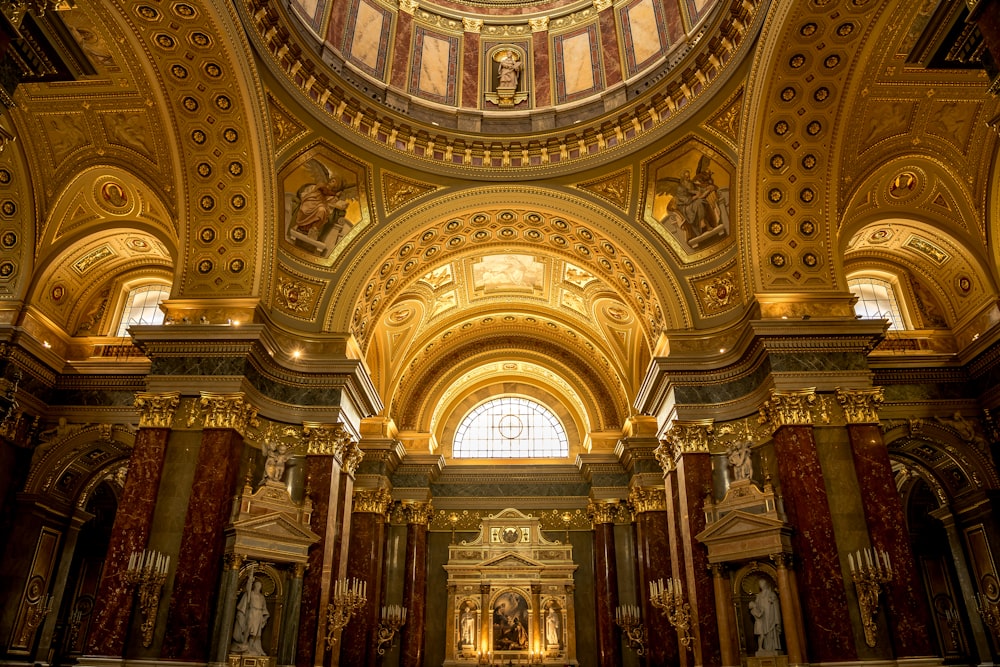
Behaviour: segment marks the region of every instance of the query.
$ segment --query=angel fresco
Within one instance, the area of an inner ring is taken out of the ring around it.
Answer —
[[[347,210],[358,198],[357,184],[349,184],[343,175],[332,170],[319,160],[314,158],[307,161],[303,167],[311,179],[292,193],[286,193],[288,217],[288,238],[298,246],[325,257],[353,227],[354,223],[346,217]]]
[[[715,182],[710,158],[702,154],[693,175],[690,169],[683,169],[678,176],[659,177],[655,182],[654,196],[667,198],[666,211],[660,221],[678,240],[682,240],[691,250],[697,250],[728,235],[728,188],[722,190]]]

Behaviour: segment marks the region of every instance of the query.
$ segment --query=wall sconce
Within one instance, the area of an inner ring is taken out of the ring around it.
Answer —
[[[326,638],[327,650],[331,650],[339,638],[339,631],[347,625],[353,615],[366,604],[366,583],[355,578],[349,580],[341,579],[334,582],[334,589],[332,600],[327,609],[327,631]]]
[[[874,647],[876,643],[878,603],[882,585],[891,582],[893,578],[889,557],[887,551],[870,548],[858,551],[854,554],[848,554],[851,575],[856,587],[866,643],[870,647]]]
[[[130,556],[128,568],[122,575],[123,580],[127,586],[138,586],[139,602],[139,608],[142,620],[141,626],[142,644],[146,649],[151,646],[157,617],[161,591],[169,567],[170,557],[156,551],[144,550],[142,552],[136,551]]]
[[[976,598],[977,610],[984,622],[989,628],[994,637],[1000,636],[1000,606],[997,602],[992,602],[986,597],[976,592]]]
[[[622,630],[628,643],[628,647],[633,650],[639,656],[645,655],[646,630],[642,623],[639,607],[633,605],[623,605],[616,608],[616,623]]]
[[[384,655],[387,650],[391,647],[391,643],[395,635],[401,626],[405,624],[406,618],[406,609],[398,605],[390,605],[381,607],[381,615],[379,625],[377,629],[377,651],[378,655]],[[389,647],[383,647],[384,644],[389,644]]]
[[[690,633],[690,605],[684,601],[680,579],[674,578],[668,579],[665,588],[664,581],[661,577],[657,582],[649,582],[650,590],[650,600],[654,607],[660,609],[672,626],[678,631],[679,643],[689,650],[693,651],[692,642],[693,638]]]

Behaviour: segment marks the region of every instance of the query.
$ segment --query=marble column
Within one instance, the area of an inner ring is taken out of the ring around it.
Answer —
[[[213,644],[209,658],[209,662],[220,663],[225,663],[232,643],[233,628],[235,623],[237,600],[239,592],[239,573],[245,561],[244,555],[233,553],[225,553],[223,559],[224,565],[219,588],[216,618],[212,633],[213,639]]]
[[[794,667],[806,664],[805,645],[805,637],[798,588],[792,564],[792,558],[790,554],[783,553],[771,554],[771,560],[775,563],[777,574],[778,593],[781,606],[783,632],[785,640],[785,645],[789,666]]]
[[[461,94],[461,107],[468,109],[476,109],[480,108],[480,35],[483,24],[483,19],[463,18],[464,44],[462,51]]]
[[[931,619],[916,566],[901,499],[896,486],[892,467],[879,425],[877,406],[882,402],[882,388],[850,390],[837,390],[837,398],[844,410],[855,468],[861,491],[861,498],[872,547],[887,552],[893,567],[893,580],[884,586],[884,597],[889,613],[890,629],[895,658],[929,657],[935,653],[927,629],[931,627]]]
[[[762,408],[762,414],[769,422],[772,430],[780,487],[788,520],[795,530],[792,536],[793,550],[801,560],[802,601],[810,662],[850,662],[858,659],[833,525],[833,521],[813,429],[812,405],[817,400],[814,390],[773,392]]]
[[[100,582],[97,593],[85,652],[92,655],[118,657],[124,656],[126,637],[132,610],[133,589],[125,584],[122,577],[132,553],[146,548],[149,537],[172,420],[181,397],[178,392],[159,394],[141,393],[136,396],[136,406],[139,411],[139,427],[129,461],[128,472],[114,521]]]
[[[433,509],[431,502],[406,501],[401,505],[407,522],[407,538],[403,600],[403,605],[407,612],[407,621],[403,628],[401,639],[401,667],[423,667],[424,653],[424,630],[426,614],[427,558],[427,532]]]
[[[595,563],[595,579],[598,662],[599,667],[618,667],[622,660],[619,632],[615,623],[616,610],[619,604],[617,580],[617,566],[614,539],[614,522],[619,510],[620,504],[619,500],[603,500],[589,503],[587,510],[588,517],[593,524]]]
[[[313,505],[309,528],[321,538],[309,548],[307,566],[303,580],[296,664],[302,667],[310,665],[320,667],[329,660],[329,651],[326,642],[326,611],[329,601],[332,579],[336,570],[335,544],[339,489],[343,456],[351,438],[342,425],[313,423],[304,423],[303,432],[307,446],[305,491]]]
[[[529,651],[536,652],[540,651],[542,646],[541,634],[542,630],[541,603],[541,598],[542,586],[539,584],[531,584],[530,588],[532,597],[532,608],[530,624],[531,625]]]
[[[531,52],[533,84],[532,89],[534,96],[533,108],[538,109],[550,106],[552,102],[548,24],[548,17],[541,17],[528,20],[532,31],[532,48]]]
[[[670,563],[670,571],[668,576],[679,580],[684,578],[686,560],[680,536],[680,511],[679,488],[676,463],[672,448],[668,442],[664,441],[654,452],[664,474],[664,488],[666,504],[668,547]],[[671,641],[678,645],[677,654],[680,667],[688,667],[691,663],[691,655],[689,651],[680,649],[678,642],[678,633],[671,629],[670,635]]]
[[[290,576],[286,593],[284,610],[281,627],[283,628],[278,647],[277,664],[282,665],[292,665],[295,661],[300,619],[305,564],[295,562],[291,567]]]
[[[169,659],[199,662],[208,660],[212,611],[217,593],[225,543],[225,528],[231,518],[233,500],[243,457],[244,442],[242,433],[256,416],[256,409],[246,402],[243,393],[219,394],[203,392],[199,404],[204,416],[202,436],[181,541],[167,619],[167,627],[161,657]]]
[[[481,645],[480,649],[481,655],[485,655],[493,650],[489,643],[489,630],[492,625],[492,615],[490,605],[490,597],[491,589],[490,584],[480,584],[481,605],[480,608],[481,614],[480,627],[481,637],[480,641]]]
[[[622,82],[621,54],[618,39],[618,32],[614,15],[614,9],[612,0],[594,0],[594,6],[599,12],[599,22],[602,57],[605,75],[605,86],[609,88]]]
[[[389,51],[393,56],[390,66],[389,85],[404,92],[408,89],[407,84],[412,46],[413,27],[414,23],[413,14],[417,7],[417,0],[401,0],[398,5],[399,9],[396,13],[396,21],[394,47]]]
[[[672,578],[668,522],[665,491],[663,487],[633,487],[630,491],[628,501],[634,516],[636,531],[640,607],[648,637],[646,662],[651,667],[677,663],[678,657],[678,646],[676,633],[660,610],[651,605],[649,583],[662,579],[666,580]]]
[[[346,577],[350,579],[356,578],[366,583],[368,602],[343,630],[341,640],[340,665],[363,666],[374,667],[377,661],[376,644],[373,640],[378,628],[379,612],[383,597],[383,574],[386,526],[386,514],[391,501],[391,494],[386,489],[359,489],[354,492],[353,499],[352,527],[348,551],[349,555]]]
[[[737,620],[734,612],[732,592],[732,584],[727,564],[722,563],[716,563],[709,566],[712,574],[718,629],[720,640],[721,666],[726,667],[737,666],[741,664],[739,648],[737,641]]]
[[[707,548],[694,538],[706,528],[704,501],[707,491],[712,488],[712,468],[708,445],[712,426],[708,421],[673,421],[665,436],[675,457],[678,507],[678,533],[685,560],[681,580],[691,612],[692,658],[694,665],[721,665],[720,641],[713,597],[714,586],[710,575]]]

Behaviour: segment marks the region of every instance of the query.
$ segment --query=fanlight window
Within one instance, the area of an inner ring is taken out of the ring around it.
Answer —
[[[165,285],[155,284],[141,286],[130,290],[126,298],[125,305],[119,325],[116,336],[123,337],[128,335],[127,331],[128,327],[135,324],[152,325],[161,324],[164,320],[164,314],[158,306],[165,299],[169,297],[170,287]]]
[[[856,314],[860,317],[868,319],[889,319],[889,329],[901,330],[906,328],[903,319],[892,283],[883,279],[872,277],[860,277],[847,280],[849,288],[858,298],[855,308]]]
[[[536,402],[521,397],[502,397],[483,403],[469,412],[459,425],[454,439],[453,454],[454,458],[521,458],[568,457],[568,439],[563,425],[551,411]]]

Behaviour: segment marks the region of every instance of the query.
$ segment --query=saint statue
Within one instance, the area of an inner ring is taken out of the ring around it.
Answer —
[[[503,89],[516,89],[519,81],[519,76],[524,64],[519,60],[515,60],[513,52],[507,51],[498,63],[498,90]]]
[[[550,607],[546,616],[545,625],[546,647],[560,647],[560,615],[555,606]]]
[[[754,632],[758,642],[758,650],[757,655],[774,655],[780,648],[781,618],[780,603],[770,581],[764,578],[758,579],[759,591],[749,605],[749,610],[754,619]]]
[[[233,632],[232,652],[256,656],[261,656],[265,655],[261,642],[262,632],[270,616],[262,589],[262,582],[251,575],[248,579],[248,586],[237,603],[236,616]]]
[[[461,645],[475,645],[475,630],[476,620],[474,612],[470,605],[465,605],[460,622]]]

